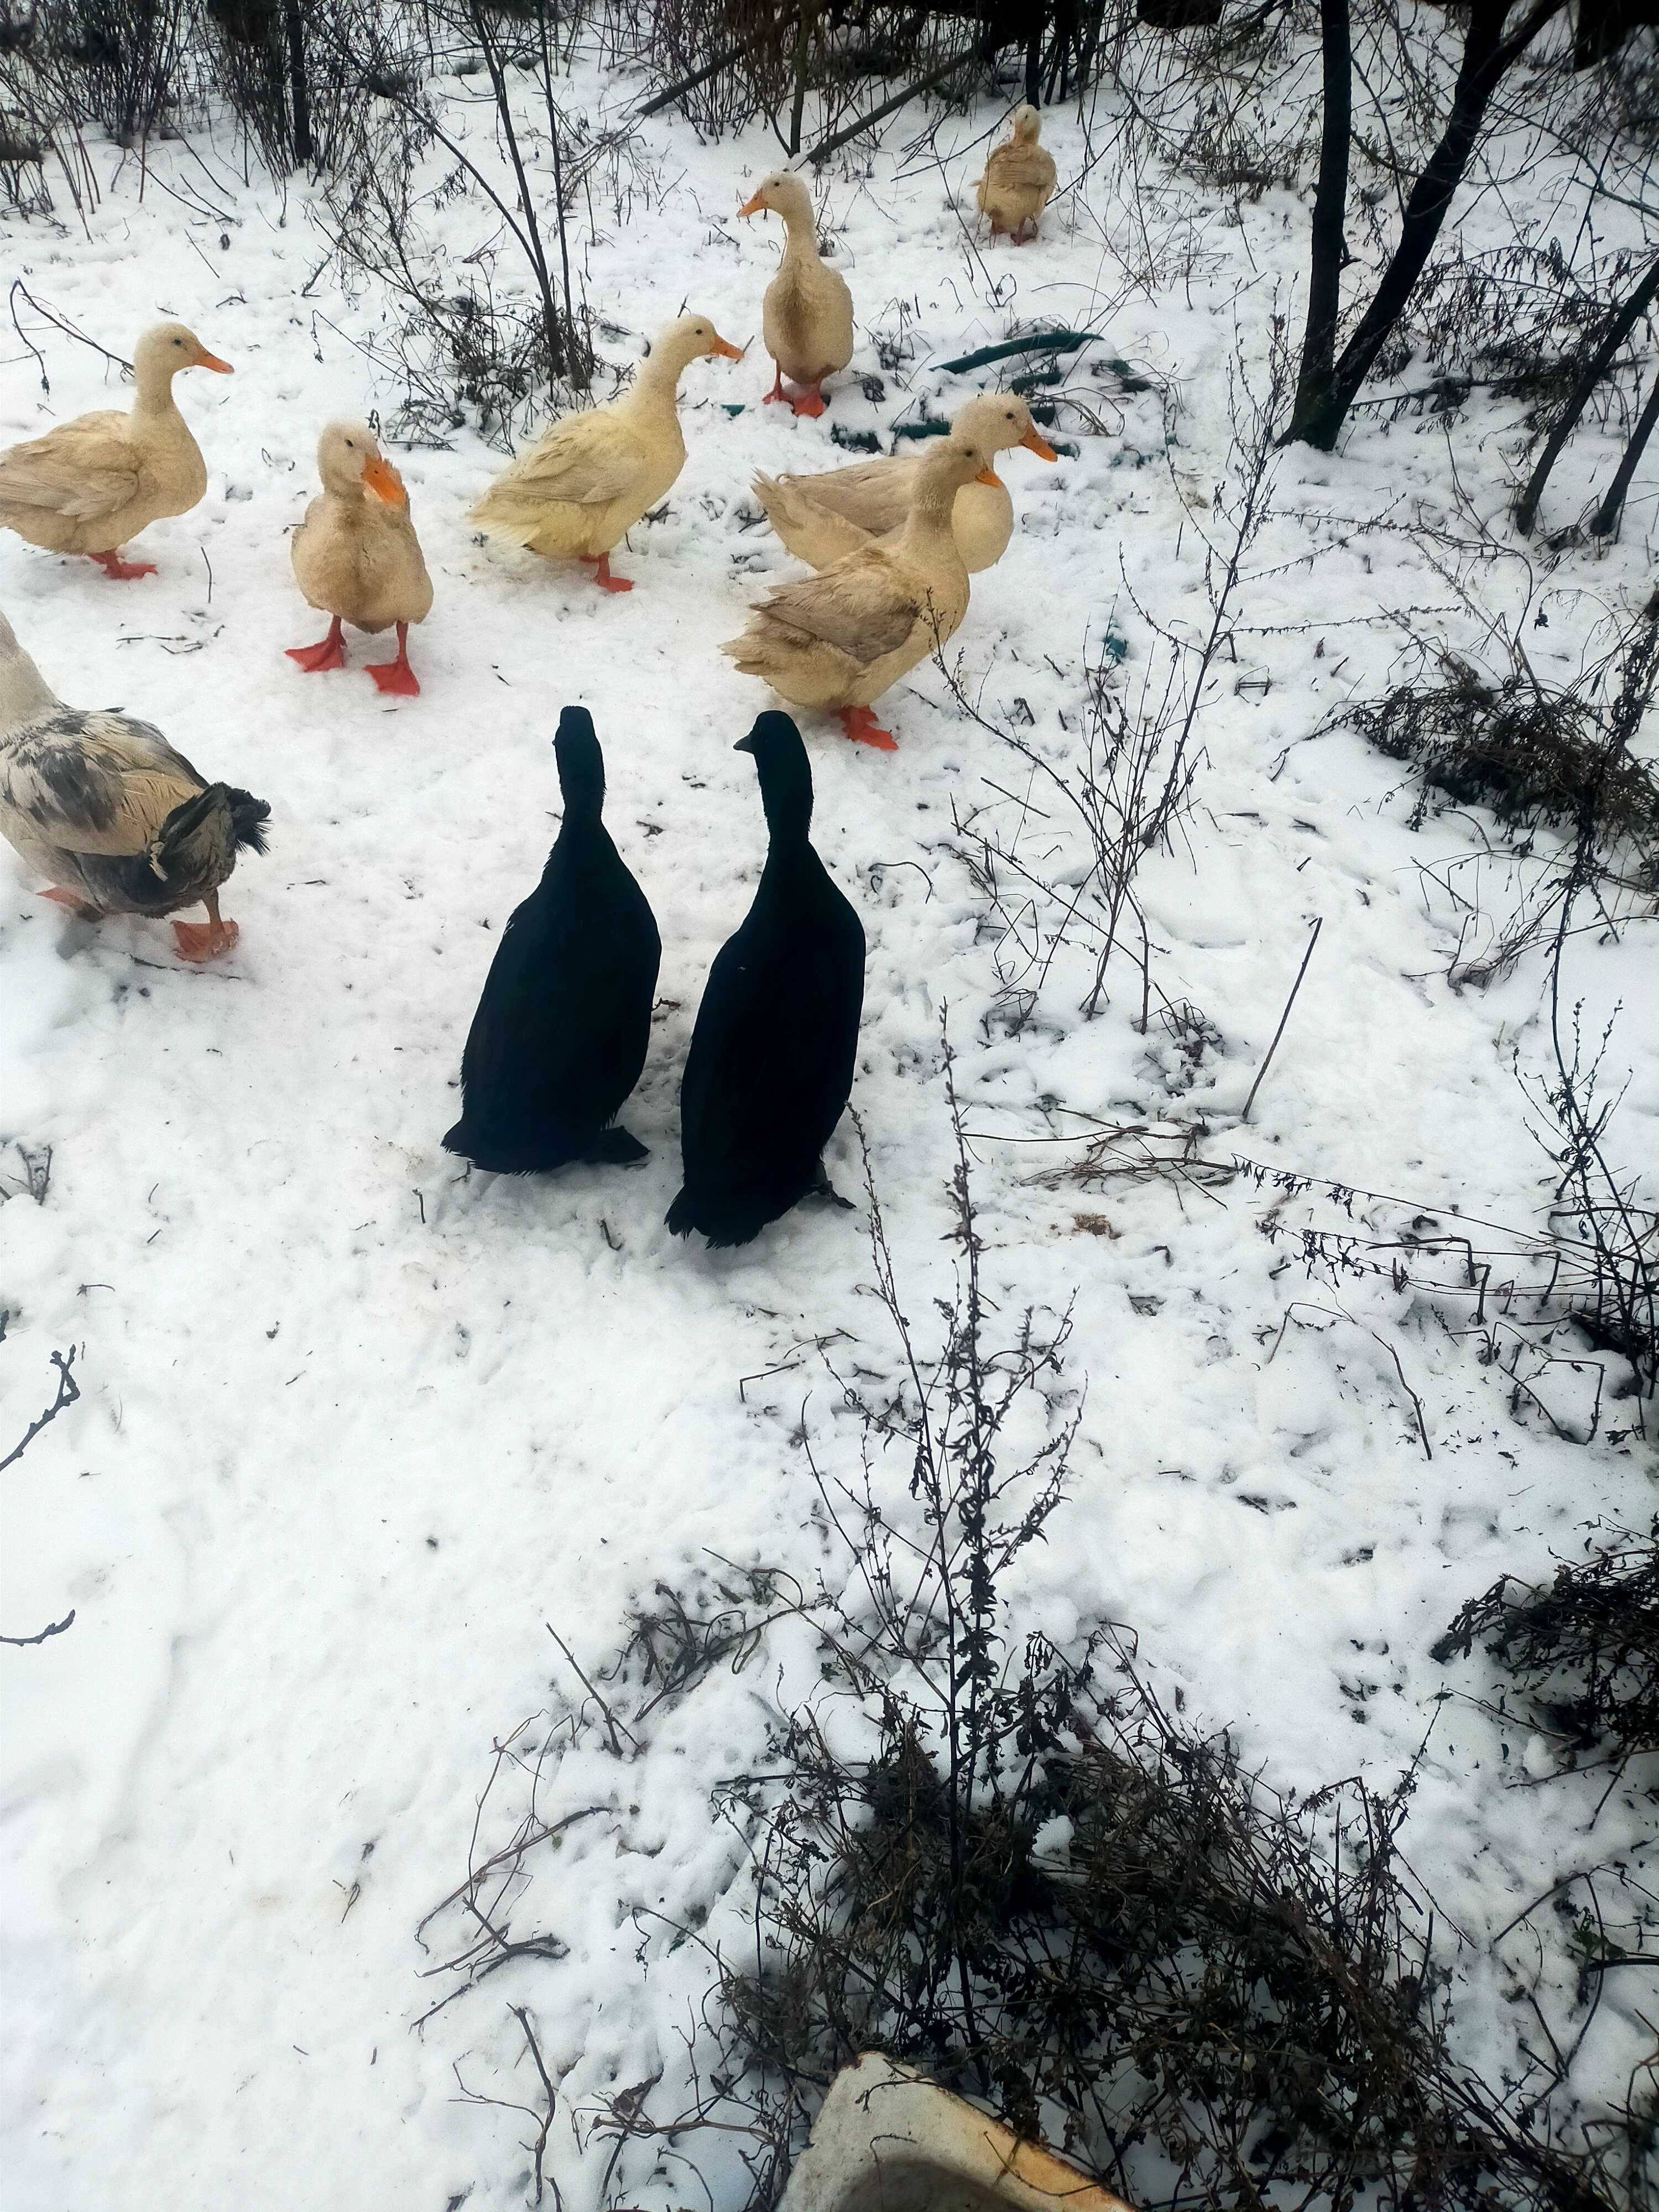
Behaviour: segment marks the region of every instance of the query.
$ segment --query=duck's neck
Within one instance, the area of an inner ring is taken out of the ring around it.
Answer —
[[[131,412],[135,418],[155,422],[180,421],[173,394],[173,371],[167,368],[154,370],[141,370],[137,374],[135,398]]]
[[[786,240],[782,259],[785,265],[818,262],[821,258],[816,233],[815,222],[810,214],[787,213],[783,216],[786,230]]]
[[[29,721],[61,703],[40,674],[31,657],[13,641],[0,641],[0,738],[6,738]]]
[[[920,489],[903,525],[899,550],[913,556],[937,559],[946,554],[956,554],[959,560],[952,524],[955,489],[949,486],[925,485]]]
[[[642,412],[673,413],[677,407],[678,383],[687,363],[672,352],[659,347],[641,363],[625,402]]]

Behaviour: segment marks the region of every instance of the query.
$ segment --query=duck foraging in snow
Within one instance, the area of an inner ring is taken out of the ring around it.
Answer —
[[[763,713],[736,749],[755,757],[770,841],[768,858],[748,915],[714,960],[697,1015],[681,1090],[683,1185],[665,1219],[676,1236],[699,1231],[715,1248],[743,1245],[810,1194],[839,1200],[826,1180],[822,1156],[850,1097],[864,988],[865,936],[857,915],[828,874],[809,840],[814,790],[805,750],[793,720],[776,711]]]
[[[786,226],[785,249],[779,270],[766,289],[763,301],[763,337],[776,369],[774,388],[764,398],[787,404],[797,416],[819,416],[826,410],[821,386],[825,378],[847,367],[854,351],[854,318],[850,291],[840,273],[823,264],[818,246],[811,195],[799,176],[779,171],[765,178],[738,212],[743,218],[769,211],[778,213]],[[800,389],[787,390],[786,375]]]
[[[561,418],[495,480],[474,506],[470,518],[489,534],[547,557],[577,558],[596,567],[595,581],[608,592],[630,592],[633,582],[611,575],[608,556],[631,527],[673,487],[684,465],[686,451],[676,410],[679,379],[692,361],[709,356],[741,360],[741,350],[719,336],[708,317],[686,313],[659,337],[627,391],[612,402]]]
[[[185,514],[198,503],[207,489],[207,472],[198,446],[173,400],[173,380],[179,371],[198,367],[228,375],[231,366],[210,353],[181,323],[166,322],[145,332],[134,349],[136,395],[130,414],[102,410],[72,419],[40,436],[0,452],[0,523],[39,548],[95,559],[113,580],[155,574],[155,563],[121,562],[118,547],[158,519]]]
[[[554,743],[564,807],[562,823],[538,887],[509,919],[487,976],[463,1057],[464,1113],[442,1139],[446,1147],[484,1169],[507,1173],[547,1171],[576,1160],[626,1164],[647,1158],[646,1148],[613,1121],[643,1071],[660,954],[659,935],[645,896],[603,826],[604,763],[590,714],[580,707],[565,708]]]
[[[0,615],[0,830],[27,864],[54,879],[45,895],[92,921],[116,913],[161,918],[201,900],[210,915],[206,925],[173,921],[178,951],[186,960],[202,962],[229,951],[238,940],[237,924],[221,916],[217,896],[241,850],[264,853],[270,805],[238,788],[206,781],[154,727],[116,710],[74,710],[58,698]]]
[[[433,589],[410,517],[407,493],[397,471],[383,456],[373,431],[365,423],[346,421],[328,423],[319,439],[318,463],[324,489],[309,505],[290,545],[295,577],[309,605],[332,616],[328,635],[315,646],[287,648],[288,655],[308,673],[345,666],[342,622],[372,635],[396,626],[398,649],[393,661],[368,664],[368,672],[380,691],[416,696],[420,689],[407,658],[407,629],[423,621],[432,605]]]

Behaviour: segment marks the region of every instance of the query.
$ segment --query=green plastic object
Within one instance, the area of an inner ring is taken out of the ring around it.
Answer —
[[[914,440],[948,434],[951,426],[947,421],[923,420],[897,424],[894,427],[893,434],[899,438]]]
[[[946,374],[965,373],[1021,354],[1044,351],[1058,353],[1074,351],[1094,340],[1095,333],[1057,330],[986,346],[961,357],[939,364]]]
[[[745,403],[721,403],[722,410],[730,416],[735,418],[745,411]]]
[[[1109,629],[1103,638],[1102,647],[1104,657],[1115,664],[1121,664],[1127,659],[1129,649],[1127,640],[1114,627]]]
[[[844,450],[876,454],[880,449],[878,438],[872,432],[848,429],[838,423],[831,425],[830,441]]]

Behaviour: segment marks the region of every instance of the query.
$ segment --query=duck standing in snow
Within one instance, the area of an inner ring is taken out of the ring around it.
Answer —
[[[202,962],[228,951],[238,940],[237,925],[221,915],[217,893],[234,869],[239,849],[264,853],[269,805],[224,783],[210,783],[150,726],[116,710],[76,710],[60,702],[0,615],[0,831],[28,866],[54,879],[45,895],[92,921],[114,913],[161,917],[200,901],[208,910],[206,925],[173,921],[178,951],[186,960]]]
[[[874,720],[871,702],[950,639],[966,615],[969,596],[969,577],[953,530],[953,505],[958,489],[973,481],[1000,488],[982,447],[954,434],[936,442],[914,477],[909,513],[900,532],[845,554],[818,574],[784,584],[752,605],[750,623],[740,636],[720,647],[744,673],[762,677],[791,702],[838,709],[847,737],[884,750],[897,750],[895,738]]]
[[[811,475],[757,476],[752,487],[780,539],[795,557],[822,571],[844,555],[902,527],[911,504],[926,454],[879,458]],[[952,529],[966,568],[972,575],[999,562],[1012,539],[1014,519],[1012,499],[1000,480],[990,485],[975,479],[957,490],[952,510]],[[987,393],[965,404],[951,428],[993,455],[1021,446],[1048,463],[1057,459],[1054,449],[1038,434],[1025,401],[1016,393]]]
[[[681,1090],[683,1186],[665,1219],[676,1236],[699,1231],[715,1247],[744,1245],[807,1194],[834,1199],[821,1158],[850,1097],[864,989],[865,936],[857,915],[829,876],[809,840],[814,790],[806,752],[795,724],[781,712],[765,712],[736,749],[755,757],[770,841],[768,859],[749,915],[714,958],[699,1008]]]
[[[550,558],[577,558],[596,567],[596,582],[608,592],[629,592],[633,582],[611,575],[608,556],[629,529],[672,489],[685,463],[686,451],[676,410],[680,376],[693,360],[711,356],[741,360],[741,350],[720,337],[708,318],[687,313],[660,335],[641,365],[631,386],[616,400],[560,419],[493,483],[472,508],[471,519],[489,534]]]
[[[145,332],[136,347],[133,366],[136,393],[131,412],[99,411],[78,416],[38,437],[0,452],[0,522],[37,547],[95,559],[113,580],[155,574],[155,563],[122,562],[118,548],[157,519],[185,514],[200,501],[207,489],[207,472],[199,448],[173,399],[173,380],[179,371],[198,367],[228,374],[232,367],[212,354],[181,323],[166,322]]]
[[[488,975],[463,1057],[464,1114],[442,1139],[447,1148],[484,1169],[507,1173],[545,1172],[575,1160],[621,1164],[644,1160],[647,1149],[613,1121],[643,1071],[660,954],[659,933],[645,896],[603,826],[604,762],[591,717],[584,708],[565,708],[554,743],[565,812],[539,885],[510,917]]]
[[[744,218],[769,211],[779,214],[786,227],[786,242],[781,263],[763,298],[763,337],[776,368],[774,387],[765,400],[786,402],[797,416],[820,416],[826,410],[821,387],[823,379],[848,367],[854,351],[854,322],[851,294],[840,273],[826,265],[820,256],[811,196],[800,178],[786,171],[767,176],[738,213]],[[800,389],[786,389],[786,375]]]
[[[1055,190],[1057,177],[1054,159],[1039,143],[1041,122],[1037,109],[1026,103],[1014,111],[1012,137],[993,151],[976,185],[977,205],[989,221],[992,239],[1006,230],[1015,244],[1024,243],[1027,223],[1035,239],[1042,216]]]
[[[410,517],[407,493],[397,471],[383,456],[373,431],[362,422],[342,421],[327,424],[319,440],[318,461],[324,492],[311,502],[290,544],[294,575],[309,605],[333,617],[326,638],[313,646],[287,648],[288,655],[309,673],[345,666],[342,623],[373,635],[396,626],[398,649],[393,661],[369,664],[368,670],[380,691],[416,696],[420,689],[407,658],[407,629],[423,620],[432,604],[433,589]]]

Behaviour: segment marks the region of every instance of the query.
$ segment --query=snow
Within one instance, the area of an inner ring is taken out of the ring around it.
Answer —
[[[70,920],[0,853],[0,1138],[52,1158],[45,1201],[0,1205],[0,1448],[51,1401],[52,1350],[76,1346],[80,1401],[7,1471],[1,1628],[21,1635],[76,1610],[50,1642],[3,1654],[7,2203],[486,2208],[523,2201],[521,2117],[467,2103],[456,2079],[491,2095],[519,2049],[502,2002],[434,2001],[415,1927],[464,1873],[491,1744],[573,1688],[544,1622],[590,1667],[612,1650],[626,1604],[709,1559],[776,1563],[810,1577],[823,1559],[794,1431],[847,1449],[814,1343],[837,1330],[890,1358],[860,1216],[804,1207],[747,1250],[721,1256],[678,1245],[661,1224],[677,1182],[675,1091],[708,960],[744,910],[764,850],[750,761],[731,750],[768,698],[716,653],[757,580],[793,573],[744,488],[755,470],[827,464],[830,422],[872,428],[925,393],[937,412],[969,387],[927,365],[1054,316],[1074,325],[1109,299],[1109,351],[1175,381],[1053,467],[1004,457],[1020,524],[957,639],[964,689],[992,720],[1028,708],[1030,743],[1058,760],[1075,740],[1086,643],[1120,633],[1133,684],[1152,662],[1143,611],[1189,626],[1207,622],[1203,545],[1231,461],[1230,381],[1264,387],[1267,311],[1302,282],[1305,219],[1288,195],[1246,204],[1202,258],[1154,289],[1122,280],[1120,184],[1098,166],[1035,247],[970,249],[973,149],[1000,118],[989,105],[941,130],[944,169],[904,173],[913,122],[830,165],[830,226],[860,316],[854,376],[883,374],[879,402],[846,382],[817,425],[759,404],[760,348],[740,365],[699,363],[682,386],[690,458],[662,520],[617,557],[635,591],[484,548],[465,511],[499,465],[471,431],[398,455],[438,595],[411,643],[418,700],[382,700],[361,672],[306,678],[282,654],[318,632],[292,581],[284,537],[313,492],[321,423],[397,397],[354,343],[383,328],[385,302],[331,268],[301,297],[320,253],[304,190],[242,180],[224,142],[152,148],[149,180],[100,146],[92,234],[9,219],[9,258],[37,300],[118,350],[153,317],[178,314],[236,367],[234,379],[186,378],[210,494],[143,536],[160,574],[115,586],[88,564],[0,540],[0,603],[49,678],[74,703],[122,705],[272,805],[271,853],[244,860],[225,896],[240,944],[199,971],[173,958],[166,931]],[[1144,1662],[1283,1789],[1360,1771],[1386,1785],[1433,1727],[1408,1850],[1418,1873],[1468,1935],[1494,2063],[1510,2048],[1484,1942],[1562,1873],[1639,1838],[1622,1797],[1586,1833],[1596,1778],[1507,1786],[1526,1747],[1446,1688],[1485,1693],[1428,1646],[1464,1599],[1499,1575],[1546,1571],[1598,1514],[1638,1524],[1650,1509],[1638,1439],[1583,1447],[1516,1419],[1502,1377],[1392,1291],[1345,1285],[1339,1302],[1256,1231],[1273,1194],[1238,1180],[1206,1196],[1162,1179],[1087,1193],[1035,1182],[1053,1104],[1115,1121],[1214,1117],[1209,1156],[1260,1163],[1522,1227],[1538,1224],[1547,1170],[1512,1065],[1546,1066],[1535,959],[1483,992],[1447,981],[1460,920],[1427,878],[1471,847],[1467,817],[1412,830],[1395,772],[1349,732],[1309,740],[1333,706],[1376,692],[1405,650],[1388,609],[1449,610],[1437,619],[1472,650],[1480,629],[1410,534],[1380,526],[1413,513],[1452,529],[1462,493],[1500,527],[1514,404],[1483,403],[1449,430],[1437,418],[1357,418],[1335,458],[1287,452],[1227,663],[1197,728],[1205,754],[1189,848],[1148,860],[1141,879],[1160,988],[1202,1009],[1222,1036],[1180,1097],[1117,966],[1099,1018],[1079,1012],[1086,967],[1058,965],[1022,1033],[986,1020],[997,956],[951,831],[1027,778],[926,665],[890,696],[894,757],[808,721],[825,862],[858,904],[870,939],[855,1102],[908,1296],[918,1315],[948,1279],[939,1009],[948,1001],[996,1295],[1013,1307],[1077,1302],[1070,1373],[1087,1377],[1073,1494],[1057,1540],[1026,1556],[1021,1617],[1060,1638],[1103,1616],[1133,1624]],[[498,931],[537,876],[558,813],[550,741],[561,705],[594,714],[609,776],[608,822],[653,901],[664,941],[661,1001],[647,1073],[626,1119],[653,1151],[634,1174],[580,1169],[532,1184],[474,1176],[441,1152],[467,1024]],[[514,1984],[541,2021],[567,2107],[666,2063],[699,1984],[696,1959],[640,1972],[631,1905],[706,1911],[741,1855],[708,1792],[759,1741],[759,1693],[731,1680],[639,1769],[639,1808],[577,1826],[544,1916],[571,1948],[561,1966]],[[618,366],[684,300],[740,344],[757,331],[776,227],[731,213],[777,150],[760,131],[719,145],[659,115],[641,131],[646,179],[627,222],[580,222],[589,296],[629,334]],[[1575,666],[1597,611],[1638,606],[1649,586],[1656,487],[1649,460],[1621,544],[1529,578],[1518,562],[1482,571],[1474,588]],[[1578,942],[1571,981],[1601,1012],[1622,1000],[1608,1090],[1629,1074],[1617,1146],[1651,1160],[1659,1054],[1651,1022],[1651,923]],[[121,399],[112,372],[38,319],[0,363],[0,441]],[[1619,2086],[1639,2048],[1638,1992],[1611,1989],[1575,2081],[1590,2101]],[[1318,916],[1316,957],[1249,1125],[1233,1127]],[[595,2203],[604,2147],[584,2156],[562,2122],[555,2169],[573,2207]],[[1550,500],[1566,513],[1612,449],[1588,433]],[[1044,125],[1064,182],[1085,147],[1075,114]],[[572,100],[596,117],[623,88],[581,76]],[[831,1147],[834,1177],[859,1187],[850,1125]],[[915,352],[897,374],[877,366],[902,323]],[[1316,1193],[1285,1218],[1344,1226]]]

